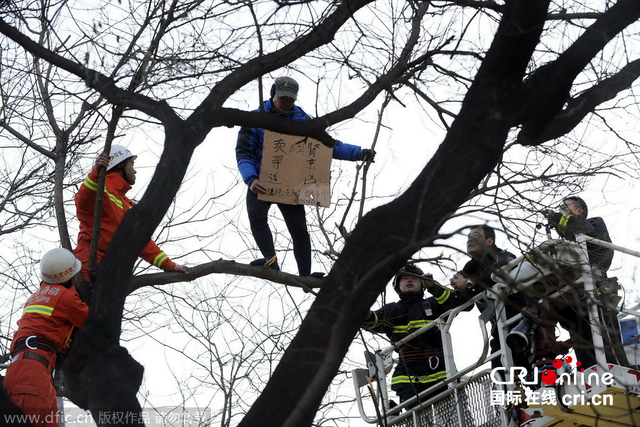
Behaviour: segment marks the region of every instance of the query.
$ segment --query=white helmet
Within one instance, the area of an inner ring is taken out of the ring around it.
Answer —
[[[45,283],[55,284],[64,283],[68,281],[77,274],[81,270],[82,264],[74,255],[71,251],[63,248],[56,248],[45,253],[40,262],[41,278]]]
[[[117,165],[127,159],[133,157],[134,159],[138,157],[133,154],[129,149],[121,145],[112,145],[110,153],[110,158],[108,166],[106,171],[109,171]]]

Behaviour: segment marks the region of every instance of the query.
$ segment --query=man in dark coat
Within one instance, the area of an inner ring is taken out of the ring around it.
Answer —
[[[490,277],[496,270],[515,259],[515,255],[496,246],[495,241],[495,232],[493,228],[487,225],[478,225],[470,228],[467,243],[467,252],[472,258],[467,262],[462,270],[469,278],[470,282],[470,287],[469,291],[470,296],[474,296],[486,289],[491,288],[496,282]]]
[[[468,278],[469,288],[467,292],[468,297],[473,297],[491,287],[497,283],[490,277],[494,272],[515,259],[515,255],[506,250],[497,247],[495,243],[495,230],[489,226],[485,224],[471,227],[469,231],[467,243],[467,253],[472,257],[461,270]],[[526,304],[526,300],[520,295],[509,295],[505,303],[506,318],[516,316]],[[496,317],[500,313],[494,313],[491,319],[492,323],[490,346],[492,354],[500,350],[499,333],[496,324]],[[518,366],[524,366],[528,364],[528,356],[524,354],[514,354],[515,362]],[[491,367],[501,366],[501,360],[493,358]],[[487,307],[483,304],[478,304],[478,308],[482,311]]]
[[[571,240],[575,240],[575,234],[581,233],[591,237],[611,243],[611,239],[604,220],[600,217],[587,218],[588,214],[588,208],[585,201],[581,198],[576,196],[569,196],[563,200],[559,208],[559,212],[548,210],[543,211],[549,222],[556,230],[561,237]],[[613,257],[614,251],[611,249],[596,245],[591,243],[587,243],[587,247],[589,262],[600,270],[601,273],[606,274],[611,265]]]
[[[611,243],[611,239],[604,220],[600,217],[588,218],[588,208],[586,202],[578,196],[569,196],[564,199],[559,207],[559,212],[548,210],[541,211],[561,237],[575,241],[575,234],[582,234]],[[595,365],[596,361],[589,318],[587,301],[583,298],[557,310],[558,320],[563,328],[568,331],[574,344],[574,348],[577,358],[585,368]],[[607,280],[607,271],[611,266],[614,250],[590,243],[586,243],[589,261],[597,284]],[[613,363],[617,362],[613,352],[615,347],[621,348],[620,333],[615,309],[605,308],[600,313],[609,331],[603,335],[607,360]],[[626,364],[625,356],[619,351],[622,358],[621,363]]]

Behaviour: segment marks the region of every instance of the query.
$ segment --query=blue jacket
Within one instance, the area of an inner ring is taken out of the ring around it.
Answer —
[[[236,148],[236,157],[239,170],[245,183],[249,186],[254,180],[259,178],[263,147],[264,133],[264,129],[258,128],[254,128],[242,127],[239,131]],[[349,160],[353,161],[360,160],[362,156],[361,147],[337,141],[337,145],[333,147],[333,158],[340,160]],[[275,107],[271,99],[264,102],[264,111],[274,114],[278,114],[287,119],[306,121],[312,119],[299,107],[294,105],[291,111],[283,115]]]

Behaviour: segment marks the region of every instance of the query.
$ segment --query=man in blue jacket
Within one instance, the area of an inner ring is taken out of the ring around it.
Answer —
[[[267,189],[259,180],[264,138],[264,129],[243,127],[239,131],[236,148],[236,155],[238,167],[244,181],[248,187],[246,202],[252,233],[263,257],[250,263],[252,265],[261,265],[279,269],[272,235],[267,221],[269,209],[272,203],[259,200],[257,195],[266,193]],[[304,206],[277,203],[293,240],[293,249],[300,276],[307,276],[311,274],[311,248],[310,237],[307,229]],[[295,80],[289,77],[278,77],[271,89],[271,98],[263,103],[263,111],[289,119],[305,121],[311,119],[302,109],[294,104],[297,98],[299,86]],[[372,162],[376,151],[337,141],[333,149],[333,159],[355,161],[360,160]]]

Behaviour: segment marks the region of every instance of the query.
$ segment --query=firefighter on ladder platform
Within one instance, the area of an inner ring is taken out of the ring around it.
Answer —
[[[28,299],[24,307],[22,316],[18,323],[18,329],[14,334],[11,346],[12,361],[6,371],[5,387],[9,396],[30,418],[34,427],[55,427],[59,426],[57,413],[56,394],[52,381],[52,371],[56,365],[58,354],[66,353],[72,331],[84,324],[89,311],[88,306],[81,301],[74,285],[74,280],[81,269],[81,263],[72,252],[62,248],[58,248],[49,251],[42,257],[40,267],[42,280],[39,290]]]
[[[547,298],[540,299],[538,303],[530,304],[523,312],[523,319],[507,338],[507,342],[513,350],[519,351],[532,344],[534,353],[533,366],[541,368],[549,368],[556,355],[565,353],[573,346],[577,358],[584,367],[596,366],[596,360],[588,311],[588,298],[593,296],[584,295],[584,290],[577,289],[574,294],[553,301]],[[598,311],[601,320],[600,324],[606,344],[604,348],[608,362],[613,363],[628,364],[622,348],[615,307],[617,300],[612,304],[605,300],[618,290],[617,279],[606,277],[613,258],[613,250],[587,242],[587,253],[593,276],[598,289],[608,291],[599,293],[598,300],[603,303]],[[575,234],[581,233],[611,243],[609,234],[603,219],[599,217],[587,218],[588,208],[584,200],[576,196],[569,196],[562,201],[557,212],[549,209],[541,212],[549,221],[549,226],[555,228],[560,236],[569,240],[575,240]],[[554,329],[557,322],[570,333],[570,339],[565,342],[556,342]],[[533,338],[533,344],[529,342],[529,337]]]
[[[387,304],[375,312],[370,312],[362,327],[371,332],[386,334],[392,342],[396,342],[437,319],[442,314],[451,308],[450,302],[454,300],[452,292],[435,284],[430,275],[425,275],[421,269],[414,265],[406,264],[395,276],[393,286],[401,301]],[[446,375],[441,336],[439,330],[435,328],[417,337],[399,351],[400,360],[393,374],[391,387],[398,395],[401,402],[405,401],[445,379]],[[425,288],[432,296],[424,298]],[[465,283],[467,279],[458,275]]]

